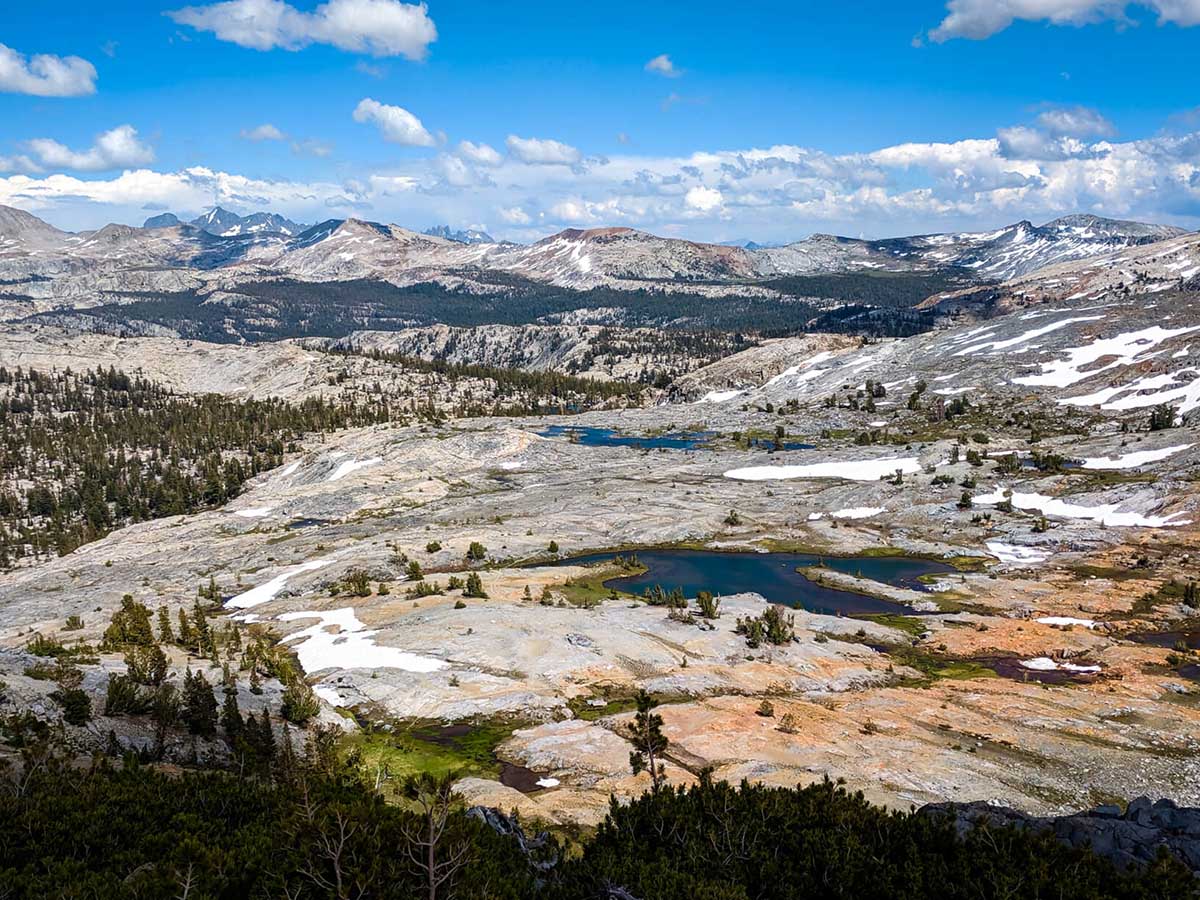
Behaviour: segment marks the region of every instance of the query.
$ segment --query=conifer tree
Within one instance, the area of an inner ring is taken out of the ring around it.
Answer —
[[[175,639],[168,609],[165,604],[159,606],[157,615],[158,635],[158,642],[165,644],[173,644]]]
[[[218,704],[212,688],[202,672],[194,673],[189,669],[185,675],[183,695],[183,718],[190,732],[203,737],[210,737],[215,733],[218,720]]]
[[[662,732],[663,719],[652,710],[659,704],[643,689],[637,696],[637,711],[630,730],[630,739],[635,749],[630,754],[630,765],[634,776],[646,770],[652,778],[652,790],[657,792],[665,780],[665,767],[661,759],[670,742]]]

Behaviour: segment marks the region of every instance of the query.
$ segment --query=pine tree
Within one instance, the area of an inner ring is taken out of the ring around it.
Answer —
[[[236,685],[225,687],[220,720],[221,725],[231,743],[235,741],[244,733],[245,723],[238,704]]]
[[[158,639],[160,643],[167,644],[174,643],[175,640],[168,609],[165,605],[160,605],[157,612]]]
[[[190,668],[185,675],[185,681],[183,693],[183,718],[190,732],[205,737],[210,737],[215,733],[218,720],[218,704],[211,686],[202,672],[191,673]]]
[[[193,646],[197,655],[211,656],[215,650],[212,634],[203,608],[198,600],[194,603],[192,615],[192,628]]]
[[[665,780],[665,767],[660,759],[670,743],[662,731],[663,719],[652,711],[658,705],[648,693],[643,690],[637,696],[637,711],[630,730],[630,739],[635,749],[630,753],[630,765],[634,776],[646,770],[652,778],[652,791],[657,792]]]
[[[179,645],[186,648],[193,646],[194,640],[194,635],[191,623],[185,610],[181,607],[178,612],[178,619],[177,640]]]

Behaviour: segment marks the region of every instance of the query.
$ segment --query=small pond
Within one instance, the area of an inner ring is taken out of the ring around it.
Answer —
[[[614,429],[601,427],[552,425],[538,432],[539,436],[553,438],[566,438],[573,443],[593,447],[628,447],[647,450],[660,449],[676,449],[693,450],[702,448],[718,434],[714,432],[680,432],[650,436],[639,436],[624,434]]]
[[[1200,630],[1191,631],[1140,632],[1128,635],[1128,639],[1135,642],[1170,649],[1176,649],[1182,645],[1191,650],[1200,650]]]
[[[311,527],[322,527],[331,524],[331,520],[305,517],[307,518],[299,518],[290,520],[285,527],[288,530],[296,530]]]
[[[977,657],[973,661],[996,672],[999,676],[1017,681],[1057,685],[1095,682],[1099,674],[1094,672],[1078,672],[1063,668],[1051,669],[1037,669],[1024,666],[1018,657]],[[1082,665],[1091,663],[1077,659],[1076,664]]]
[[[524,766],[504,760],[492,754],[492,759],[499,768],[499,779],[502,784],[525,793],[530,793],[544,789],[537,782],[545,777],[545,773],[539,773]],[[413,730],[410,734],[411,738],[447,747],[458,748],[463,740],[468,738],[475,732],[475,727],[468,723],[457,723],[448,725],[430,726]]]
[[[905,557],[864,556],[860,557],[823,557],[812,554],[784,552],[775,553],[727,552],[681,549],[636,550],[637,560],[648,569],[645,573],[611,578],[604,582],[604,586],[639,595],[644,589],[661,586],[668,591],[680,586],[688,597],[694,597],[700,589],[723,595],[754,591],[772,602],[820,613],[854,615],[912,611],[902,604],[849,591],[837,590],[817,584],[800,574],[797,569],[822,564],[831,569],[900,587],[925,590],[919,576],[950,573],[957,570],[945,563]],[[612,560],[618,553],[606,552],[557,561],[556,565],[586,564]]]

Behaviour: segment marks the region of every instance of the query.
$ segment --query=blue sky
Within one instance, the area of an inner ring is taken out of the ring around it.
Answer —
[[[1079,210],[1200,225],[1200,93],[1193,63],[1200,54],[1200,0],[1156,0],[1126,5],[1110,0],[969,0],[827,4],[757,2],[738,9],[710,2],[489,4],[432,0],[423,8],[392,0],[334,0],[330,3],[241,0],[190,7],[144,2],[64,2],[51,19],[33,4],[8,4],[0,19],[0,202],[23,207],[66,229],[140,219],[162,208],[193,215],[215,201],[244,213],[265,205],[305,221],[353,215],[419,227],[441,222],[484,226],[498,235],[527,240],[569,225],[624,224],[704,239],[787,240],[816,230],[873,235],[1000,224]],[[36,54],[60,58],[39,69]],[[492,148],[474,154],[461,141]]]

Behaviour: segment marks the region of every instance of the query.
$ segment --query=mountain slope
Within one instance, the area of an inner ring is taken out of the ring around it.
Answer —
[[[1113,293],[1124,297],[1154,294],[1172,290],[1200,291],[1200,233],[1185,233],[1170,239],[1132,246],[1116,252],[1050,266],[1000,284],[968,288],[932,296],[920,304],[920,308],[947,314],[967,313],[974,316],[987,317],[1042,304],[1107,300]]]
[[[213,235],[224,237],[264,233],[274,233],[291,236],[301,233],[307,227],[274,213],[256,212],[246,216],[241,216],[219,207],[215,208],[193,220],[190,224]]]
[[[992,232],[935,234],[870,241],[820,234],[784,247],[756,251],[761,274],[802,274],[859,269],[916,270],[955,267],[965,269],[981,280],[1003,281],[1028,274],[1050,265],[1100,255],[1183,235],[1184,229],[1101,218],[1088,215],[1072,215],[1036,227],[1026,220]]]
[[[149,291],[236,291],[239,286],[283,277],[312,282],[376,280],[402,287],[425,282],[482,293],[500,293],[511,276],[573,290],[613,287],[621,290],[690,291],[715,297],[737,295],[779,298],[781,289],[770,280],[794,276],[882,272],[936,273],[987,284],[987,290],[971,289],[968,305],[986,306],[994,286],[1046,271],[1046,267],[1154,248],[1189,239],[1174,228],[1073,215],[1036,227],[1025,221],[993,232],[913,236],[871,241],[820,234],[784,247],[750,249],[664,237],[630,228],[567,229],[526,246],[483,241],[486,235],[430,229],[434,234],[355,219],[334,219],[306,228],[270,212],[241,217],[218,206],[188,225],[169,214],[154,216],[141,228],[115,224],[77,234],[67,234],[18,209],[0,208],[0,280],[9,283],[0,293],[1,315],[8,318],[69,306],[95,306],[103,293],[120,295]],[[953,310],[961,301],[951,300],[944,309]]]

